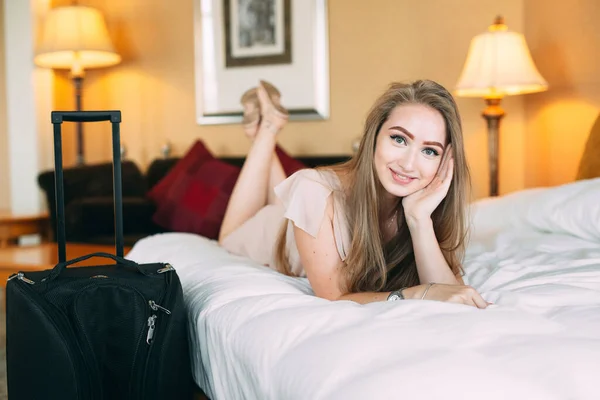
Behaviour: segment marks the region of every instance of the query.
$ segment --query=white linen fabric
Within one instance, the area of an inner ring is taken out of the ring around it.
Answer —
[[[600,350],[600,178],[552,188],[528,190],[499,198],[482,200],[473,205],[473,232],[465,261],[466,282],[476,288],[493,305],[484,310],[468,306],[433,301],[409,300],[361,305],[348,301],[331,302],[314,296],[306,279],[287,277],[243,257],[233,256],[212,241],[196,235],[172,233],[148,237],[137,243],[127,257],[138,262],[164,261],[173,264],[182,281],[186,303],[189,308],[192,364],[195,381],[211,399],[356,399],[381,398],[452,399],[600,399]]]

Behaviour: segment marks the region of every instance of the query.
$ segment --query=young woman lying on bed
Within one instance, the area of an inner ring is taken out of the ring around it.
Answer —
[[[316,296],[332,300],[351,300],[361,303],[405,299],[424,299],[462,303],[485,309],[487,303],[474,289],[463,284],[461,262],[467,234],[466,210],[470,180],[464,149],[460,116],[454,99],[446,89],[433,81],[421,80],[409,84],[395,83],[376,101],[368,115],[358,153],[348,163],[324,168],[300,170],[287,179],[274,152],[277,134],[287,122],[288,112],[281,106],[277,89],[265,82],[244,94],[244,131],[253,143],[231,196],[220,233],[219,243],[231,252],[245,256],[290,275],[307,277]]]

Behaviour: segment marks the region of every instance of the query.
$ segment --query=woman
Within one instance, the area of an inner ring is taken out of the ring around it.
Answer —
[[[454,302],[486,309],[487,303],[473,288],[463,285],[460,262],[467,234],[466,214],[469,173],[465,156],[460,118],[455,101],[447,90],[435,82],[421,80],[409,84],[395,83],[376,101],[369,114],[357,154],[347,163],[326,168],[301,170],[286,179],[277,157],[273,156],[277,134],[287,121],[287,115],[280,105],[277,90],[263,82],[257,89],[258,103],[246,102],[244,128],[253,143],[233,192],[223,221],[219,241],[226,249],[271,266],[286,274],[307,277],[316,296],[332,300],[352,300],[360,303],[404,299],[423,299]]]

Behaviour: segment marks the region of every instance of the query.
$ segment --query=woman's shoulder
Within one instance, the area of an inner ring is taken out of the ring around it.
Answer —
[[[316,237],[323,219],[331,193],[335,190],[335,176],[331,175],[331,172],[319,169],[303,169],[293,174],[274,188],[275,193],[282,203],[284,210],[284,216],[291,221],[298,227],[314,237]]]

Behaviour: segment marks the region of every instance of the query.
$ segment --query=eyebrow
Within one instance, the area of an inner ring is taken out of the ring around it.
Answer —
[[[393,130],[398,130],[404,133],[412,140],[414,140],[414,135],[404,128],[400,126],[393,126],[388,129]],[[437,146],[442,149],[446,148],[440,143],[436,141],[424,141],[423,143],[427,145],[432,145]]]

